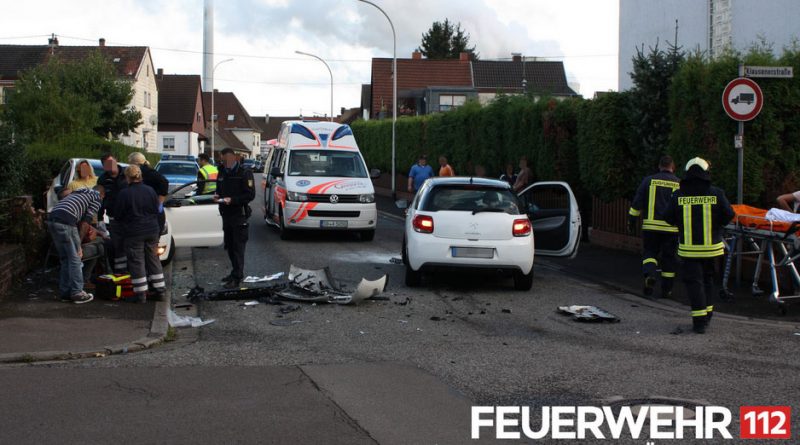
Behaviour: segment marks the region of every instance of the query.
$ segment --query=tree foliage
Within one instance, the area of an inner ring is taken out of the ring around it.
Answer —
[[[8,100],[2,120],[12,126],[17,137],[24,141],[52,141],[66,135],[93,133],[102,137],[115,137],[133,130],[141,124],[141,113],[128,107],[134,93],[131,83],[119,79],[113,66],[98,52],[81,61],[65,62],[55,58],[22,74]]]
[[[421,45],[417,50],[421,52],[423,56],[429,59],[458,59],[462,52],[470,53],[473,58],[477,58],[474,45],[470,47],[469,44],[470,37],[468,33],[461,28],[461,24],[457,23],[455,26],[446,18],[443,22],[435,21],[427,32],[422,35]]]

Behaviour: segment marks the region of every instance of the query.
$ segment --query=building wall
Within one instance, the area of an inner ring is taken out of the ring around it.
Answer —
[[[130,104],[142,113],[142,124],[127,136],[123,135],[120,138],[123,143],[143,149],[149,152],[160,152],[160,146],[157,142],[157,127],[158,93],[154,71],[148,49],[145,55],[138,74],[133,84],[134,96]]]
[[[633,85],[629,74],[632,70],[632,60],[643,43],[646,54],[658,42],[659,48],[666,49],[666,41],[673,42],[675,38],[675,20],[678,19],[678,44],[687,50],[699,48],[704,51],[708,51],[708,44],[709,0],[620,0],[619,9],[619,28],[618,71],[619,75],[618,86],[620,91],[630,89]]]
[[[166,154],[191,155],[197,156],[200,152],[200,144],[198,141],[199,133],[191,132],[181,132],[159,131],[157,138],[157,151]],[[174,138],[175,144],[174,149],[164,149],[164,138]]]
[[[674,40],[676,18],[679,22],[678,44],[686,50],[700,49],[713,56],[718,55],[730,46],[743,52],[762,37],[774,46],[775,53],[779,56],[782,48],[800,36],[800,28],[797,24],[797,19],[800,15],[800,0],[671,0],[667,1],[651,0],[620,0],[619,41],[619,90],[631,89],[632,83],[629,74],[632,70],[632,59],[636,53],[636,48],[644,43],[646,51],[658,41],[661,48],[666,48],[665,42]]]
[[[260,152],[261,147],[260,138],[260,133],[250,130],[237,130],[231,129],[230,131],[247,147],[251,150],[251,157],[253,157]]]

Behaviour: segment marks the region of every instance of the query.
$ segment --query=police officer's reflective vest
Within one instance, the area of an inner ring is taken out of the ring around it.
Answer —
[[[206,164],[199,170],[204,180],[209,181],[204,183],[202,194],[209,194],[217,190],[217,181],[219,172],[217,168],[210,164]]]
[[[678,233],[678,228],[664,221],[663,214],[669,202],[671,196],[674,191],[679,188],[679,179],[673,174],[667,171],[660,171],[662,172],[644,178],[637,191],[629,210],[629,215],[637,217],[641,215],[643,209],[645,212],[642,224],[642,230],[663,232]]]
[[[680,190],[673,195],[665,216],[668,221],[676,223],[679,228],[680,238],[678,248],[678,255],[684,258],[709,258],[724,255],[724,244],[722,240],[722,229],[732,218],[734,213],[723,191],[711,185],[707,191],[699,195],[689,195]]]

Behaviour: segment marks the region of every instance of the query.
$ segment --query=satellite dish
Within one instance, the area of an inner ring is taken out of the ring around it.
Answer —
[[[154,114],[150,116],[149,121],[151,125],[157,125],[158,123],[158,116]]]

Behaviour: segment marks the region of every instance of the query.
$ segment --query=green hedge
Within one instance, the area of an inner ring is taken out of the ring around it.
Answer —
[[[126,162],[130,153],[142,150],[117,142],[108,140],[92,135],[71,135],[61,138],[54,143],[35,142],[24,147],[24,155],[27,161],[24,189],[33,195],[35,207],[43,207],[43,197],[59,170],[69,158],[90,158],[97,159],[105,153],[110,151],[122,162]],[[150,153],[145,153],[145,156],[154,167],[160,158],[160,154]]]

